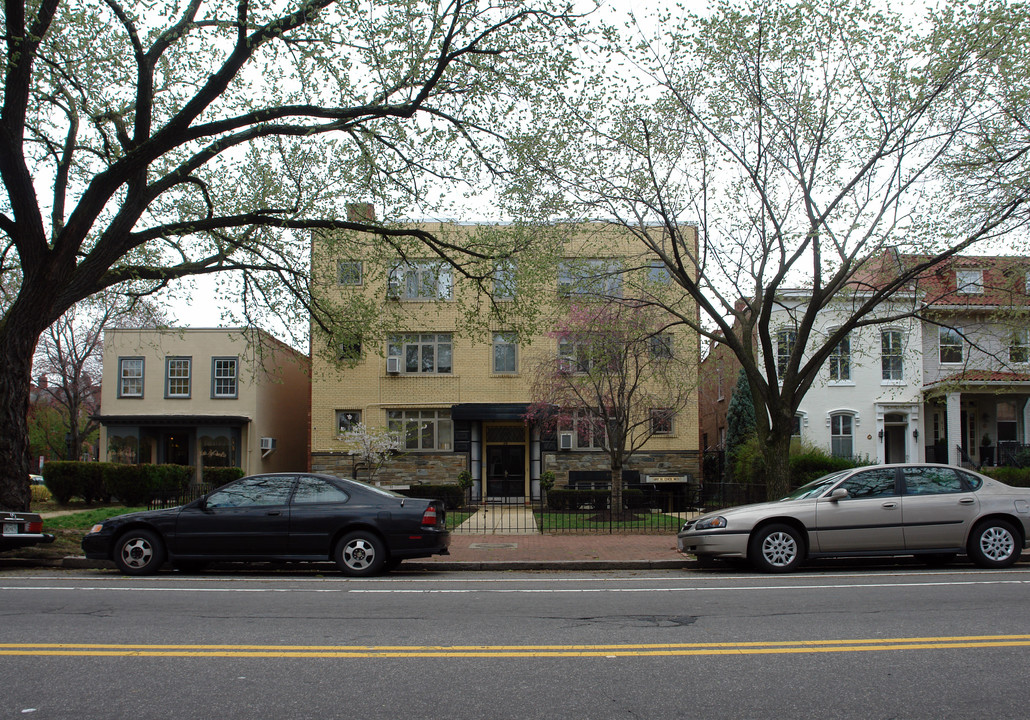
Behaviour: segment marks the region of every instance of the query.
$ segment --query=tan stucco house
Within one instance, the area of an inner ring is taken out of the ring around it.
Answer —
[[[105,331],[104,339],[100,459],[110,462],[176,464],[196,467],[198,481],[202,481],[204,467],[240,466],[247,473],[306,470],[307,464],[307,436],[310,381],[308,357],[258,329],[113,329]]]

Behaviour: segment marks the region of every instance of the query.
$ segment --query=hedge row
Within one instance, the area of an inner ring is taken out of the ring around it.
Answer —
[[[1030,468],[1004,467],[981,468],[981,473],[997,480],[1005,484],[1016,487],[1030,487]]]
[[[432,499],[443,501],[446,509],[453,509],[464,506],[466,502],[466,490],[455,484],[444,485],[426,484],[412,485],[407,489],[395,491],[400,494],[414,498]]]
[[[143,505],[160,496],[183,493],[193,479],[193,467],[177,465],[129,465],[113,463],[67,461],[51,461],[46,464],[43,471],[46,486],[59,504],[66,504],[73,498],[77,497],[88,503],[116,499],[126,505]]]

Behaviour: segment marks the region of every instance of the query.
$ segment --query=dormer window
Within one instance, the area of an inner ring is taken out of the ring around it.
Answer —
[[[979,269],[961,269],[956,271],[956,277],[957,293],[962,294],[970,295],[973,294],[983,294],[984,290],[983,270]]]

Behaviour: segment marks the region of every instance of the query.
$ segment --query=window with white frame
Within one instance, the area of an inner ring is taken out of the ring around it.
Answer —
[[[983,294],[984,290],[983,269],[960,269],[956,271],[956,280],[957,292],[960,294]]]
[[[453,296],[453,272],[451,266],[442,261],[432,260],[412,261],[401,263],[390,272],[388,279],[388,297],[392,299],[425,301],[450,300]]]
[[[388,345],[388,357],[399,357],[403,373],[433,374],[452,374],[452,335],[448,333],[412,333],[391,336]]]
[[[1026,329],[1017,329],[1011,336],[1009,348],[1009,363],[1021,364],[1030,362],[1030,330]]]
[[[361,412],[357,410],[336,410],[336,420],[337,432],[341,435],[354,429],[356,425],[361,422]]]
[[[392,410],[387,413],[389,431],[399,438],[403,448],[410,451],[451,450],[453,446],[453,426],[449,410]]]
[[[617,262],[611,260],[589,259],[567,259],[558,264],[558,291],[560,296],[567,297],[574,295],[589,295],[601,297],[620,297],[622,293],[622,280],[620,268]]]
[[[668,408],[651,409],[651,432],[655,435],[669,435],[673,433],[673,422],[674,414],[672,410]]]
[[[851,380],[850,373],[851,347],[851,339],[849,334],[842,338],[838,344],[833,348],[829,357],[829,366],[830,380],[834,382],[847,382]]]
[[[777,370],[778,376],[781,380],[785,375],[788,363],[797,341],[797,331],[788,329],[782,329],[777,332]]]
[[[236,398],[238,394],[238,357],[214,357],[212,361],[212,398]]]
[[[517,373],[517,346],[518,338],[516,333],[504,332],[493,333],[493,373]]]
[[[119,375],[118,396],[124,398],[143,398],[144,359],[140,357],[131,358],[119,358],[118,364],[119,368]]]
[[[346,260],[340,260],[337,266],[338,273],[337,278],[338,284],[342,286],[359,286],[363,284],[362,261]]]
[[[500,300],[511,300],[515,298],[517,285],[517,268],[516,261],[512,259],[505,259],[497,262],[494,269],[493,282],[493,288],[494,298]]]
[[[169,398],[189,398],[191,393],[191,358],[185,357],[168,357],[166,361],[166,373],[165,396]]]
[[[853,415],[846,413],[838,413],[830,416],[831,454],[835,457],[842,457],[849,458],[853,456],[853,429],[854,419]]]
[[[881,358],[882,380],[896,382],[903,381],[904,377],[903,370],[903,360],[902,331],[889,329],[881,331]]]
[[[939,327],[939,361],[943,364],[955,364],[962,363],[964,358],[963,339],[962,335],[956,329],[945,327]]]

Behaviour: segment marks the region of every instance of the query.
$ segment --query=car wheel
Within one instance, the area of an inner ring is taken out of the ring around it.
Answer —
[[[976,526],[971,534],[967,550],[970,558],[978,566],[990,568],[998,568],[1009,567],[1017,561],[1021,553],[1021,545],[1018,533],[1012,524],[1004,520],[997,519],[984,521]]]
[[[752,535],[749,546],[748,560],[759,570],[766,572],[789,572],[795,570],[801,563],[804,557],[804,546],[800,533],[791,526],[782,524],[774,524],[763,527]]]
[[[375,575],[382,571],[386,561],[386,552],[383,543],[379,537],[373,533],[366,531],[357,531],[344,536],[337,544],[335,549],[334,558],[343,573],[352,576],[368,576]]]
[[[129,575],[147,575],[156,573],[164,563],[165,557],[164,545],[160,537],[155,532],[144,529],[135,529],[127,532],[119,538],[116,545],[113,559],[118,569],[123,573]]]

